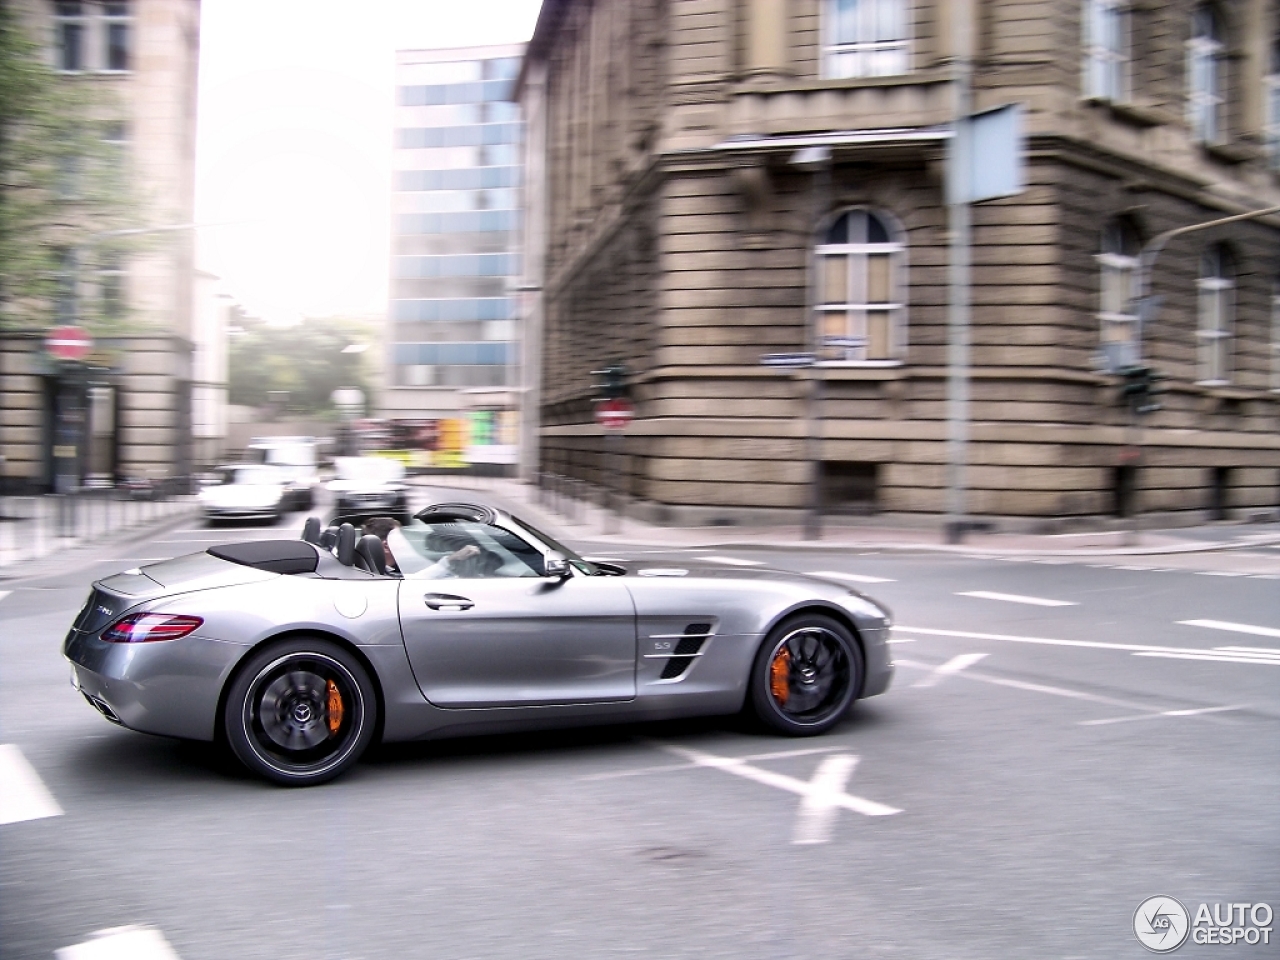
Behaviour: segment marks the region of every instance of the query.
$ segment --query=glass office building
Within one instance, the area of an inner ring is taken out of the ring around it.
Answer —
[[[523,55],[522,45],[398,52],[394,152],[391,287],[382,416],[393,419],[443,419],[465,417],[476,410],[511,411],[517,382],[516,278],[520,275],[519,250],[522,129],[518,106],[508,99]]]

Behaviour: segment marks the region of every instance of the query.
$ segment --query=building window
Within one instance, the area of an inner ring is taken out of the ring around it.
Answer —
[[[1193,12],[1187,59],[1188,105],[1188,122],[1193,140],[1206,143],[1216,143],[1222,140],[1225,130],[1224,116],[1226,59],[1224,37],[1220,18],[1211,4],[1200,4]]]
[[[1201,276],[1198,281],[1199,319],[1197,334],[1199,361],[1199,382],[1219,385],[1230,381],[1231,332],[1233,325],[1235,283],[1233,266],[1229,252],[1223,244],[1209,247],[1202,256]]]
[[[84,4],[78,0],[59,0],[55,5],[54,17],[57,69],[66,72],[78,72],[84,69],[84,38],[87,26],[85,17]]]
[[[1270,364],[1270,389],[1280,393],[1280,280],[1273,287],[1271,309]]]
[[[818,324],[820,354],[824,360],[861,362],[894,361],[903,357],[905,342],[905,269],[906,249],[900,231],[886,215],[862,209],[844,212],[831,224],[816,251],[819,281]]]
[[[1103,231],[1101,250],[1097,257],[1100,269],[1099,323],[1101,347],[1107,367],[1112,369],[1136,364],[1139,360],[1139,326],[1135,308],[1135,298],[1139,292],[1137,287],[1140,245],[1137,233],[1126,220],[1114,220]]]
[[[1087,0],[1084,21],[1084,84],[1086,97],[1121,102],[1129,100],[1129,14],[1125,0]]]
[[[909,42],[908,5],[906,0],[824,0],[824,75],[830,78],[843,78],[897,75],[909,72]]]
[[[132,17],[128,0],[100,0],[96,2],[81,0],[54,0],[55,59],[57,68],[64,72],[128,72],[131,68],[131,47]]]
[[[54,314],[59,323],[75,323],[78,319],[78,259],[74,250],[64,249],[58,252],[58,264],[55,278],[54,301]]]
[[[1280,172],[1280,41],[1275,41],[1271,50],[1269,71],[1265,79],[1265,126],[1264,133],[1269,163],[1272,169]]]
[[[103,5],[103,16],[104,66],[107,71],[128,71],[130,67],[130,18],[129,3],[124,0],[108,0]]]
[[[99,288],[102,314],[106,319],[117,320],[124,316],[126,272],[119,256],[115,254],[104,255],[99,265]]]

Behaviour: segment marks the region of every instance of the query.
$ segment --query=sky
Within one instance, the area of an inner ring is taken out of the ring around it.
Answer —
[[[242,303],[249,313],[279,324],[294,323],[306,316],[384,315],[387,309],[390,227],[390,184],[395,50],[524,42],[533,34],[539,0],[266,0],[202,0],[196,171],[197,266],[220,277],[222,289]]]

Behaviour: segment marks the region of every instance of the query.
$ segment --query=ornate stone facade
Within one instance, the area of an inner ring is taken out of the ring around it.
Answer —
[[[624,488],[650,518],[711,520],[795,516],[807,503],[810,376],[821,378],[818,424],[824,510],[936,515],[947,509],[948,224],[943,179],[954,100],[951,78],[962,3],[934,0],[546,0],[518,86],[540,159],[531,161],[527,316],[542,327],[537,441],[540,468]],[[1280,507],[1280,235],[1275,218],[1217,227],[1171,239],[1150,272],[1159,306],[1143,330],[1136,319],[1137,252],[1164,231],[1280,203],[1275,144],[1280,65],[1272,62],[1280,15],[1273,0],[1154,4],[1110,0],[972,0],[974,109],[1024,103],[1027,143],[1024,191],[973,206],[968,511],[1032,520],[1115,515],[1137,507],[1182,519],[1259,513]],[[626,435],[627,470],[618,472],[592,419],[592,371],[618,359],[628,366],[638,416]],[[1138,434],[1102,357],[1117,342],[1166,375],[1161,410],[1142,417]],[[809,350],[812,330],[830,337],[813,372],[762,366],[761,354]],[[829,173],[818,175],[793,163],[797,150],[821,142],[833,151]],[[847,13],[875,7],[879,20]]]

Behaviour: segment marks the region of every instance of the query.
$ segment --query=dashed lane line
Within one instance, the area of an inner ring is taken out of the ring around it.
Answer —
[[[178,954],[155,927],[144,925],[131,925],[96,931],[87,941],[55,950],[55,960],[181,960]]]
[[[1194,619],[1190,620],[1178,621],[1179,624],[1223,631],[1240,633],[1275,638],[1280,638],[1280,629],[1256,625],[1210,619]]]
[[[807,574],[811,576],[848,581],[858,583],[886,583],[897,582],[893,579],[868,575],[854,574],[836,571],[815,571]]]
[[[974,598],[1048,607],[1055,607],[1077,605],[1075,602],[986,591],[968,591],[959,593],[955,595]]]
[[[762,561],[748,560],[734,557],[715,555],[706,555],[698,559],[727,565],[748,567],[761,566],[765,565]]]
[[[4,744],[0,746],[0,825],[63,815],[63,811],[39,776],[16,745]]]

